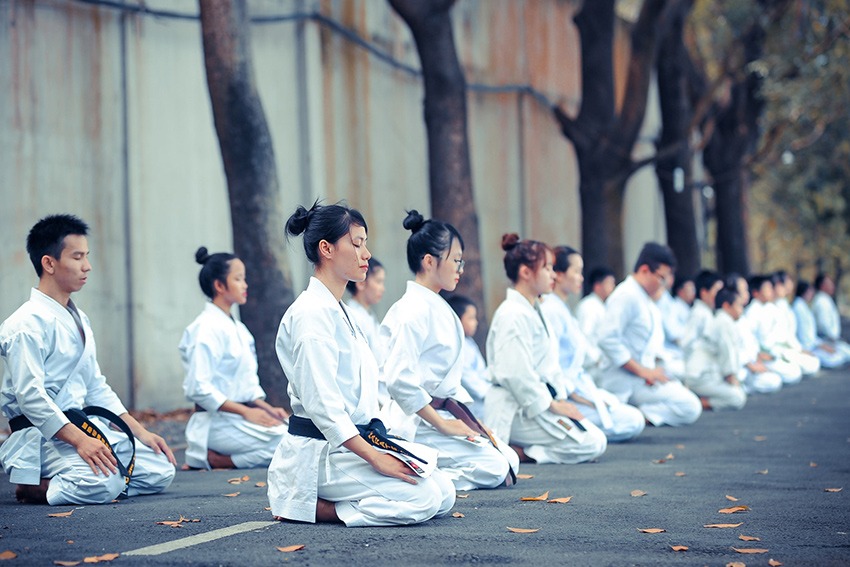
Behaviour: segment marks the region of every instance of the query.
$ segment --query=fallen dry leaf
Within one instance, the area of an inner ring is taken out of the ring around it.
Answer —
[[[161,522],[156,522],[156,525],[165,525],[169,526],[173,528],[181,528],[182,526],[180,521],[159,521]]]
[[[658,459],[651,462],[654,464],[662,464],[666,462],[666,459]]]
[[[754,441],[759,442],[765,441],[767,438],[766,436],[760,435],[754,437]]]
[[[89,563],[110,562],[120,556],[118,553],[111,553],[98,556],[93,556],[84,558],[83,563]]]
[[[726,495],[725,498],[730,501],[735,502],[739,501],[739,499],[735,497],[730,495]]]
[[[818,466],[817,463],[812,461],[812,462],[809,463],[809,466],[812,467],[816,467]]]
[[[255,483],[255,487],[260,487],[260,488],[268,486],[267,485],[267,483],[262,481]]]
[[[766,553],[770,550],[766,549],[756,548],[738,548],[732,547],[732,549],[738,553],[745,554],[759,554]]]
[[[666,532],[666,529],[658,528],[638,528],[638,531],[644,533],[654,534]]]
[[[741,505],[728,508],[720,509],[718,512],[722,514],[729,514],[747,511],[749,510],[749,507],[745,505]]]
[[[63,567],[74,567],[80,564],[82,562],[78,561],[68,561],[54,560],[52,564]]]
[[[227,482],[231,484],[240,484],[243,482],[241,478],[232,478],[227,480]]]
[[[677,552],[682,551],[687,551],[689,548],[687,546],[679,545],[675,545],[671,546],[672,550]]]
[[[665,460],[673,460],[675,457],[673,453],[669,453],[665,458],[667,459]]]
[[[271,507],[265,507],[264,510],[267,511],[271,511]]]
[[[548,503],[568,503],[572,500],[572,496],[567,496],[569,497],[563,497],[551,499],[547,500]]]
[[[748,536],[741,534],[740,534],[738,538],[739,539],[743,541],[760,541],[760,538],[752,536]]]
[[[69,544],[73,544],[75,543],[74,540],[67,540],[66,543]]]
[[[678,444],[674,447],[677,449],[685,449],[685,445],[683,444]]]
[[[241,493],[239,492],[234,492],[236,493],[225,494],[222,496],[229,497],[236,497]]]
[[[769,558],[768,565],[771,567],[779,567],[783,565],[784,564],[780,562],[771,558],[770,560]]]
[[[755,474],[767,475],[768,473],[768,469],[765,469],[761,470],[755,471]]]
[[[647,493],[644,491],[636,489],[636,490],[631,491],[630,494],[633,497],[641,497],[646,495]]]
[[[462,513],[458,512],[454,512],[452,515],[452,517],[457,518],[463,518],[466,516]]]
[[[675,473],[676,478],[677,477],[682,477],[686,476],[686,473],[682,471],[679,471]]]
[[[305,548],[305,544],[300,544],[298,545],[293,545],[285,547],[279,547],[275,548],[279,551],[285,553],[297,551]]]
[[[507,530],[514,533],[533,533],[538,532],[540,528],[519,528],[507,527]]]
[[[528,474],[517,474],[516,477],[518,479],[530,479],[534,478],[534,475]]]
[[[742,562],[728,562],[725,567],[746,567],[746,564]]]
[[[539,496],[533,497],[521,497],[520,500],[523,501],[544,501],[548,499],[549,495],[549,491],[546,491],[545,493]]]
[[[456,498],[458,498],[465,499],[469,497],[469,494],[456,494]]]
[[[244,482],[246,482],[250,480],[250,476],[246,475],[245,475],[241,477],[241,480]]]
[[[0,554],[0,560],[8,560],[13,559],[17,557],[16,553],[10,550],[6,550],[1,553]]]
[[[835,493],[843,491],[842,490],[842,488],[840,487],[838,488],[827,488],[826,487],[825,492]]]
[[[704,525],[704,528],[736,528],[743,525],[743,521],[738,523],[728,523],[708,524]]]
[[[71,509],[66,512],[63,512],[48,514],[48,517],[67,517],[71,516],[75,509]]]

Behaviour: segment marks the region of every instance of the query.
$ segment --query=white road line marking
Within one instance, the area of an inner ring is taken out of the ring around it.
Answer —
[[[169,542],[145,547],[121,553],[121,555],[132,556],[149,556],[158,555],[223,538],[241,533],[255,530],[277,524],[279,522],[273,521],[251,521],[203,533],[190,536]]]

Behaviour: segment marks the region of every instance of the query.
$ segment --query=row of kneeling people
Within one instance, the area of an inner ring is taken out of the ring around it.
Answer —
[[[235,255],[198,250],[199,284],[210,302],[185,332],[179,347],[186,370],[184,392],[197,408],[186,427],[188,468],[268,467],[269,500],[275,517],[304,521],[341,521],[350,526],[410,524],[449,512],[457,491],[512,485],[521,462],[578,463],[602,456],[609,441],[625,441],[639,435],[646,425],[687,425],[697,420],[704,408],[743,407],[746,384],[756,384],[768,366],[793,357],[777,351],[749,359],[740,347],[740,324],[747,287],[714,289],[689,311],[689,341],[666,337],[661,305],[674,276],[676,260],[668,247],[649,242],[642,250],[633,273],[613,290],[613,276],[592,281],[594,292],[580,302],[576,320],[566,301],[581,292],[583,264],[579,252],[507,234],[502,238],[505,271],[512,284],[490,323],[486,365],[472,338],[477,323],[475,305],[459,295],[446,300],[439,294],[453,292],[463,272],[463,238],[453,226],[410,211],[402,224],[410,231],[406,254],[413,279],[379,325],[367,309],[382,297],[384,269],[370,259],[367,222],[359,212],[344,204],[299,207],[286,224],[288,235],[302,235],[305,254],[314,267],[313,277],[281,320],[274,347],[287,378],[292,414],[268,404],[258,380],[254,338],[231,314],[232,306],[246,303],[248,289],[244,264]],[[2,385],[3,407],[14,432],[0,448],[0,461],[18,487],[18,500],[55,504],[108,502],[117,496],[159,492],[170,484],[176,462],[166,443],[131,417],[105,382],[94,357],[94,341],[87,319],[69,297],[83,286],[90,270],[85,223],[69,214],[43,218],[31,230],[26,246],[40,280],[29,301],[0,326],[0,353],[7,364]],[[77,426],[73,410],[89,406],[108,408],[137,440],[133,474],[124,474],[132,449],[128,436],[102,425],[105,445]]]

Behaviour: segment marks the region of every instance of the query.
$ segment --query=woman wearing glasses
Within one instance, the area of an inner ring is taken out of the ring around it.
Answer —
[[[473,400],[460,384],[463,367],[462,346],[464,335],[460,320],[439,292],[453,292],[463,271],[463,239],[452,225],[434,220],[426,220],[415,210],[411,210],[402,225],[412,233],[407,244],[408,265],[415,276],[413,281],[408,281],[406,292],[388,311],[381,325],[380,334],[386,356],[383,372],[392,401],[384,408],[385,421],[393,434],[439,449],[438,467],[451,477],[457,490],[470,490],[478,488],[494,488],[503,484],[512,484],[520,459],[506,443],[492,437],[466,407]]]

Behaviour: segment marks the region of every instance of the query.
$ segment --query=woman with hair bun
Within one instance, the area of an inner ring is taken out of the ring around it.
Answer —
[[[469,490],[513,484],[520,459],[507,444],[494,437],[467,408],[473,399],[461,385],[464,361],[462,354],[464,335],[460,320],[439,292],[454,290],[463,271],[463,239],[452,225],[434,220],[426,220],[415,210],[411,210],[402,225],[411,232],[407,245],[407,263],[415,276],[413,281],[408,281],[406,292],[387,312],[380,329],[386,355],[383,372],[391,399],[384,412],[393,433],[436,448],[439,452],[438,466],[451,477],[457,490]]]
[[[517,234],[505,234],[502,239],[506,274],[513,284],[507,291],[506,298],[495,312],[487,338],[487,360],[494,383],[485,400],[485,411],[490,425],[498,435],[508,438],[523,460],[528,462],[572,464],[591,460],[603,454],[607,446],[607,440],[603,432],[594,425],[570,402],[566,401],[566,391],[558,357],[556,338],[552,334],[552,327],[540,309],[539,297],[553,290],[555,279],[553,267],[554,253],[545,243],[531,240],[521,240]]]
[[[343,522],[348,526],[380,526],[414,524],[448,513],[455,501],[455,492],[450,480],[437,468],[430,475],[417,473],[397,458],[379,450],[397,444],[386,437],[383,425],[378,418],[378,367],[368,343],[341,300],[348,281],[365,281],[371,255],[367,248],[367,225],[359,211],[340,204],[318,205],[318,201],[308,210],[300,205],[285,225],[288,236],[303,235],[304,252],[315,268],[307,289],[293,302],[281,320],[276,342],[277,354],[286,376],[293,414],[268,471],[268,490],[272,513],[276,518],[308,522]],[[404,446],[414,455],[422,456],[427,448],[411,443]]]
[[[199,247],[194,258],[202,266],[199,276],[200,287],[209,300],[203,311],[185,330],[179,348],[186,373],[183,386],[184,394],[196,409],[186,426],[186,463],[189,468],[251,468],[268,466],[283,432],[282,423],[289,417],[285,409],[269,405],[258,378],[255,342],[247,327],[231,315],[232,306],[246,304],[248,287],[244,262],[231,253],[217,253],[210,255],[205,247]]]

